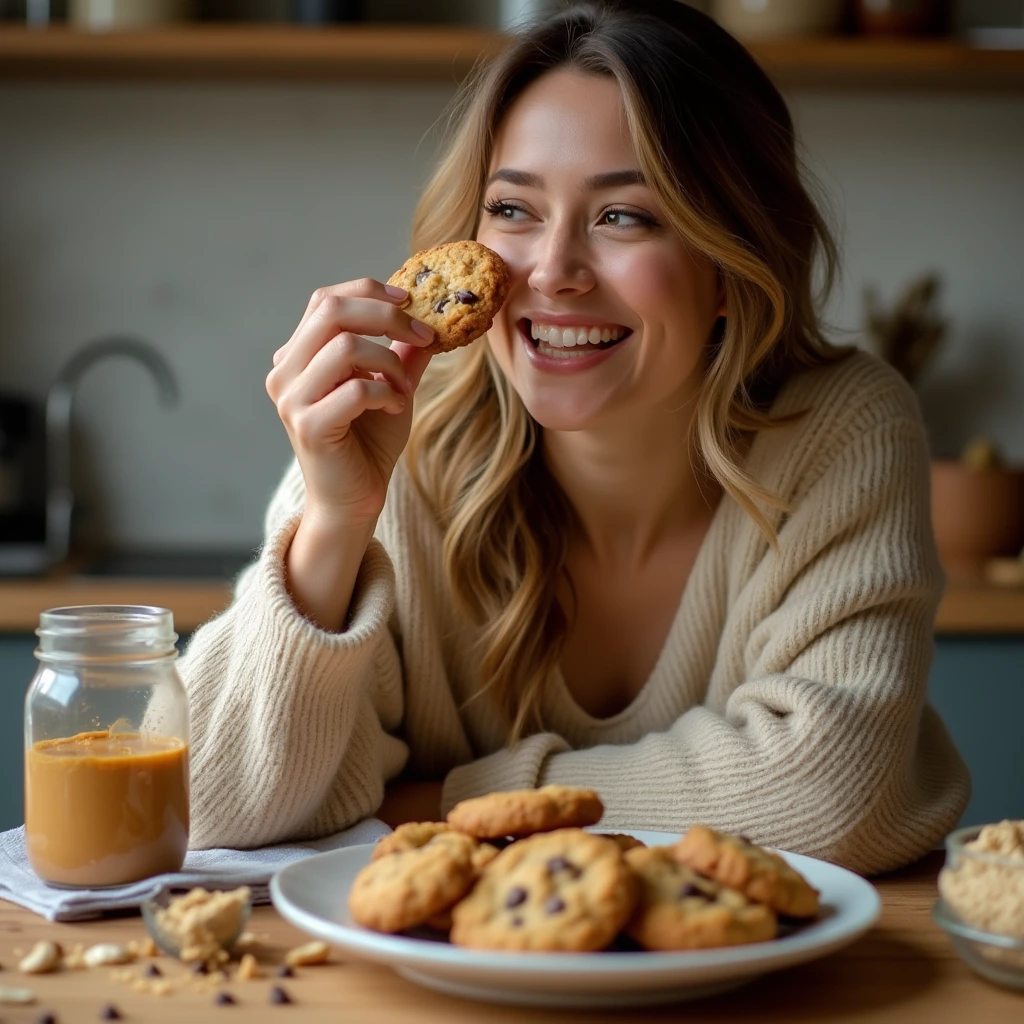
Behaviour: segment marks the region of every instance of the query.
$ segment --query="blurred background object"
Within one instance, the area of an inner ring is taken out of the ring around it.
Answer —
[[[364,0],[291,0],[291,16],[293,21],[308,25],[321,25],[333,23],[356,22],[363,19],[365,11]]]
[[[854,7],[856,27],[863,33],[889,35],[914,35],[937,34],[946,29],[948,15],[947,4],[941,0],[855,0]]]
[[[841,25],[844,12],[844,0],[712,0],[711,14],[723,27],[742,41],[754,41],[835,32]]]
[[[68,21],[73,27],[93,31],[104,31],[150,27],[189,20],[195,13],[195,0],[68,0]]]
[[[937,273],[928,273],[913,281],[889,310],[883,309],[876,286],[868,285],[864,290],[865,312],[865,332],[879,356],[894,366],[912,385],[934,357],[946,333],[948,324],[939,314],[937,309],[941,280]]]
[[[1015,555],[1024,543],[1024,469],[1007,466],[996,442],[987,435],[974,435],[964,445],[958,458],[933,458],[931,467],[932,519],[940,559],[949,580],[960,583],[976,583],[985,578],[988,561]],[[918,385],[926,370],[938,355],[949,325],[937,308],[941,279],[934,271],[915,278],[903,291],[889,309],[884,309],[875,287],[869,286],[864,289],[865,315],[865,334],[876,353],[895,367],[912,386]]]

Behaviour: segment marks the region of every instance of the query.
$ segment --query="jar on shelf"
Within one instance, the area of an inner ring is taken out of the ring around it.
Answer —
[[[38,669],[27,691],[25,706],[25,830],[28,859],[37,875],[51,885],[74,888],[117,886],[181,868],[189,841],[189,723],[187,695],[175,664],[177,639],[170,610],[145,606],[94,606],[57,607],[42,613],[38,630]]]

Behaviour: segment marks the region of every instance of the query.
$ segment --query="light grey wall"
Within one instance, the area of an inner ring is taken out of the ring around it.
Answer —
[[[42,394],[69,353],[91,337],[115,331],[142,334],[163,350],[182,380],[183,405],[167,413],[137,365],[113,362],[97,366],[82,382],[77,410],[79,484],[91,535],[125,545],[247,545],[258,541],[263,506],[289,455],[288,444],[262,387],[272,351],[289,336],[314,286],[367,274],[384,278],[406,257],[409,218],[435,149],[429,130],[451,93],[443,86],[24,84],[0,85],[0,386]],[[842,330],[858,328],[862,286],[873,281],[889,299],[917,273],[936,267],[948,282],[943,303],[953,323],[949,343],[921,390],[937,452],[956,450],[973,432],[989,432],[1015,460],[1024,460],[1024,274],[1019,253],[1024,224],[1024,96],[804,92],[791,97],[809,163],[831,195],[845,250],[844,278],[829,313]]]

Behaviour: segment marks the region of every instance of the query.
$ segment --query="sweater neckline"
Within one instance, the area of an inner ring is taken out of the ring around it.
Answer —
[[[692,609],[698,605],[705,580],[711,576],[710,567],[705,564],[712,558],[716,545],[715,534],[721,530],[726,508],[730,501],[728,492],[723,492],[700,545],[664,642],[649,676],[632,701],[615,715],[598,718],[586,711],[576,700],[566,684],[560,665],[554,670],[555,686],[562,704],[571,709],[573,715],[583,720],[591,731],[613,731],[623,723],[640,714],[656,693],[664,687],[668,671],[666,663],[673,659],[673,651],[682,644],[683,623],[692,619]]]

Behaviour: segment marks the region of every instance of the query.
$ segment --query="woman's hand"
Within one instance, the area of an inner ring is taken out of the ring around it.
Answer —
[[[289,341],[273,355],[274,364],[265,384],[284,425],[303,474],[306,491],[305,515],[330,528],[350,530],[371,529],[383,506],[392,471],[408,439],[412,414],[412,396],[430,357],[421,350],[433,340],[432,330],[399,308],[408,293],[368,278],[319,289],[313,294],[299,324]],[[368,340],[363,334],[391,339],[390,348]]]

